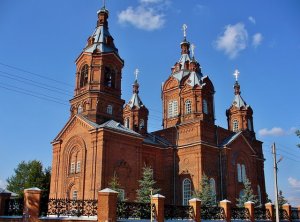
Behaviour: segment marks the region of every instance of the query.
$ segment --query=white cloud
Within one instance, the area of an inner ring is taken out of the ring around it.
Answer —
[[[165,23],[164,14],[160,13],[156,11],[152,8],[148,8],[142,5],[141,5],[136,8],[130,7],[129,7],[125,10],[121,11],[118,16],[118,19],[119,23],[124,24],[128,23],[140,29],[146,30],[149,31],[155,30],[163,27],[164,23]]]
[[[289,176],[288,181],[292,188],[299,188],[300,190],[300,181],[292,177],[290,177]]]
[[[6,188],[7,184],[7,182],[1,179],[0,180],[0,188]]]
[[[255,48],[259,45],[260,45],[263,39],[263,37],[261,33],[257,33],[253,35],[252,44]]]
[[[154,3],[158,3],[162,1],[163,0],[140,0],[141,3],[147,3],[145,4]]]
[[[226,25],[224,33],[220,36],[219,36],[215,43],[215,46],[217,50],[224,51],[224,53],[228,55],[231,59],[235,58],[239,53],[241,51],[245,49],[246,49],[247,45],[248,33],[243,23],[238,23],[234,25]]]
[[[255,17],[249,16],[248,19],[251,23],[256,24],[256,20],[253,18]]]
[[[260,136],[282,136],[289,135],[294,133],[296,129],[295,127],[291,127],[289,130],[285,130],[280,127],[274,127],[270,129],[264,128],[259,130],[259,132],[258,132]]]

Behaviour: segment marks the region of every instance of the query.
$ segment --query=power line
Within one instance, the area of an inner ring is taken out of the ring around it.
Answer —
[[[55,82],[59,84],[60,84],[73,88],[73,86],[65,82],[64,82],[50,78],[43,75],[39,74],[29,71],[23,69],[15,66],[10,65],[0,62],[0,65],[13,69],[26,73],[31,75],[38,76],[40,78],[46,79],[50,81]]]

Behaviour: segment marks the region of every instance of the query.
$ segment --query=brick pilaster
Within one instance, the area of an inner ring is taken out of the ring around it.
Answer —
[[[270,218],[272,222],[275,222],[274,205],[271,203],[267,203],[265,204],[266,212],[268,210],[270,214],[270,217],[272,218]]]
[[[292,211],[291,210],[291,205],[290,205],[287,203],[282,205],[282,209],[286,211],[288,216],[288,221],[292,221],[291,218]]]
[[[0,216],[3,216],[4,215],[6,202],[9,198],[10,200],[11,194],[12,193],[4,192],[2,193],[0,193]]]
[[[154,204],[155,206],[155,217],[157,218],[155,218],[157,222],[164,222],[164,201],[165,197],[159,194],[158,194],[151,196],[151,205]]]
[[[231,222],[231,203],[230,201],[225,199],[226,200],[220,201],[220,208],[221,206],[224,210],[225,214],[225,221],[227,222]]]
[[[35,188],[29,188],[24,190],[24,206],[23,213],[25,217],[28,217],[28,221],[31,222],[37,222],[39,221],[40,203],[41,195],[41,191],[39,188],[33,187]]]
[[[193,209],[194,216],[193,221],[198,222],[202,221],[201,220],[201,200],[197,198],[192,198],[194,199],[189,200],[189,204]]]
[[[254,202],[250,201],[246,202],[245,201],[244,206],[247,210],[248,208],[250,218],[249,218],[251,222],[254,222],[255,221],[254,210]]]
[[[98,213],[97,211],[98,217],[98,222],[116,222],[117,220],[117,214],[116,216],[117,210],[117,200],[118,192],[115,191],[108,188],[107,188],[98,192]]]

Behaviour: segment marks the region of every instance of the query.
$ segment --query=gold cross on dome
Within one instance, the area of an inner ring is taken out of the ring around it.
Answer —
[[[195,49],[196,46],[193,44],[191,44],[191,47],[192,57],[194,57]]]
[[[186,24],[183,24],[182,28],[183,32],[184,38],[186,38],[186,34],[187,28],[188,28]]]
[[[235,76],[236,81],[238,81],[238,78],[240,74],[240,72],[236,69],[233,75]]]
[[[138,79],[139,69],[136,68],[134,73],[135,75],[135,80],[137,80]]]

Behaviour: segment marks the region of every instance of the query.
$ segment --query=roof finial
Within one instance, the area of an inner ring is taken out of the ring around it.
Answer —
[[[136,68],[134,73],[135,75],[135,79],[137,82],[139,71],[139,69]]]
[[[239,69],[236,69],[233,75],[235,76],[236,82],[238,82],[238,78],[240,73],[238,70]]]
[[[103,0],[103,7],[105,10],[106,6],[106,0]]]
[[[183,24],[182,28],[183,32],[184,39],[186,39],[186,36],[187,32],[186,34],[187,28],[188,28],[186,24]]]
[[[191,45],[192,58],[194,58],[195,48],[196,46],[193,44],[191,44]]]

